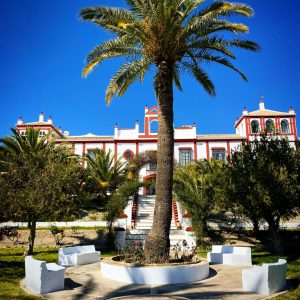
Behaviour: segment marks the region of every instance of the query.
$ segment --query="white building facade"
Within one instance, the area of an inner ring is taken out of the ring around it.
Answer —
[[[243,141],[252,141],[259,136],[261,132],[265,131],[268,133],[276,131],[279,136],[286,137],[292,144],[298,140],[296,122],[296,115],[293,107],[287,112],[282,112],[266,109],[262,99],[259,104],[259,110],[249,112],[245,108],[240,118],[235,123],[236,134],[197,134],[197,129],[195,124],[187,125],[174,128],[174,159],[181,165],[185,165],[192,160],[205,159],[209,160],[212,158],[225,160]],[[71,144],[75,154],[84,157],[87,153],[96,149],[110,150],[116,159],[120,159],[126,161],[138,154],[157,150],[158,130],[158,108],[154,106],[149,108],[145,105],[144,112],[144,128],[141,128],[138,121],[135,122],[135,127],[128,129],[120,128],[117,123],[114,128],[114,134],[109,136],[102,136],[90,134],[75,136],[69,135],[68,131],[63,132],[53,124],[51,117],[45,121],[43,112],[39,115],[39,122],[25,123],[19,118],[16,128],[25,136],[27,126],[40,129],[42,136],[52,130],[52,135],[57,137],[56,143],[67,142]]]

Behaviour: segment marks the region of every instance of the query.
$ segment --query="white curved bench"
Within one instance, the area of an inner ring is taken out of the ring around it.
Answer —
[[[35,260],[32,256],[27,256],[25,259],[25,285],[27,289],[35,293],[39,294],[43,294],[60,290],[64,290],[64,280],[65,268],[54,263],[46,263],[46,261]]]
[[[250,266],[252,265],[251,248],[249,247],[231,246],[217,245],[213,245],[212,247],[212,251],[207,254],[207,258],[208,262],[212,263],[216,263],[228,265],[241,265]]]
[[[279,259],[277,263],[268,264],[264,264],[261,266],[256,266],[251,269],[242,270],[242,275],[243,289],[248,291],[265,294],[272,294],[280,291],[284,289],[286,285],[286,277],[287,261],[283,259]]]
[[[68,266],[77,266],[81,265],[88,264],[100,261],[100,256],[101,252],[95,250],[95,246],[93,245],[86,245],[84,246],[78,246],[62,248],[59,249],[58,259],[58,263],[61,265]]]

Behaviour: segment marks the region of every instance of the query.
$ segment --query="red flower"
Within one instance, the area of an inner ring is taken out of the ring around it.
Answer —
[[[190,218],[192,216],[188,213],[186,213],[181,216],[184,218]]]
[[[135,243],[136,246],[141,246],[142,244],[142,243],[138,241],[136,242]]]

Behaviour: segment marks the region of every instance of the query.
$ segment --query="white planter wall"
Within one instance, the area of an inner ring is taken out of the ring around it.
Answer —
[[[112,280],[133,284],[138,284],[161,285],[169,284],[186,283],[198,281],[205,279],[209,276],[209,264],[206,262],[202,262],[195,264],[186,265],[166,266],[157,266],[135,267],[129,265],[125,266],[116,264],[109,261],[107,263],[105,260],[101,262],[101,272],[102,276]]]

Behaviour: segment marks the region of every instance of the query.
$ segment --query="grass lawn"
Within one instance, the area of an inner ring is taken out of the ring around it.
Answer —
[[[20,288],[20,281],[24,276],[24,265],[23,248],[19,247],[15,248],[4,248],[0,249],[0,300],[10,300],[14,299],[23,300],[32,300],[40,299],[39,297],[33,296],[26,293]],[[300,288],[299,284],[300,272],[300,258],[299,254],[296,256],[290,256],[286,257],[288,261],[288,270],[287,275],[291,289],[289,292],[281,296],[273,298],[277,300],[293,300],[300,299]],[[58,254],[57,248],[53,247],[42,247],[38,248],[35,248],[35,258],[49,262],[57,262]],[[278,257],[270,255],[270,253],[258,249],[254,249],[252,257],[253,259],[253,264],[261,264],[264,262],[277,262]],[[101,250],[101,256],[104,257],[115,255],[115,252]],[[201,249],[198,253],[202,256],[206,256],[207,251]]]

